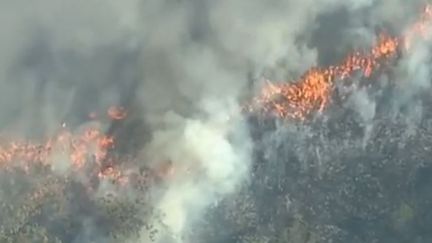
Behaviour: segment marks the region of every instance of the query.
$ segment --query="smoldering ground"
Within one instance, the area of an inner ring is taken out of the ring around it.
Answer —
[[[8,140],[18,137],[40,139],[52,135],[63,122],[73,131],[87,125],[89,112],[103,113],[111,104],[127,107],[129,117],[124,121],[102,120],[104,131],[115,136],[118,145],[109,154],[129,157],[126,168],[147,179],[133,181],[126,190],[105,182],[93,183],[87,174],[59,178],[50,168],[31,168],[30,174],[19,171],[4,172],[1,199],[8,210],[2,210],[2,236],[6,242],[35,242],[44,238],[66,242],[288,242],[375,242],[397,242],[407,238],[428,242],[427,230],[417,225],[427,225],[426,209],[430,201],[424,193],[428,171],[429,97],[429,43],[424,41],[371,78],[375,83],[369,88],[359,87],[345,100],[340,100],[322,114],[305,122],[291,122],[244,115],[229,119],[234,114],[239,114],[242,103],[259,89],[263,77],[274,80],[294,80],[311,66],[328,64],[336,61],[352,48],[365,47],[373,43],[377,32],[387,29],[393,34],[401,34],[419,12],[425,1],[345,1],[331,0],[309,1],[158,1],[154,0],[102,1],[46,1],[32,2],[1,0],[0,5],[3,42],[0,46],[1,108],[0,125]],[[161,180],[151,174],[168,163],[167,172]],[[40,199],[32,197],[32,190],[42,190]],[[353,77],[355,83],[365,82],[362,77]],[[88,192],[87,183],[92,184],[94,191]]]

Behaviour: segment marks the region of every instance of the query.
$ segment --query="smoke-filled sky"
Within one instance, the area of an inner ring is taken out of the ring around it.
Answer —
[[[174,171],[164,184],[151,189],[151,202],[163,215],[161,220],[151,217],[144,219],[157,226],[158,232],[155,242],[195,243],[189,239],[196,224],[204,219],[208,209],[235,194],[250,180],[254,162],[253,149],[256,145],[250,135],[250,127],[241,112],[242,104],[262,87],[264,78],[277,82],[296,80],[312,66],[327,65],[337,62],[353,49],[370,47],[383,30],[396,35],[403,33],[408,25],[414,21],[425,2],[420,0],[239,0],[235,1],[183,0],[42,0],[36,1],[0,0],[0,28],[2,32],[0,44],[0,132],[9,139],[18,138],[42,139],[55,133],[63,122],[73,131],[87,125],[89,112],[102,112],[112,105],[125,106],[131,117],[140,121],[146,133],[127,132],[118,143],[128,144],[134,139],[141,141],[136,147],[134,162],[139,166],[154,168],[168,160]],[[389,105],[397,113],[403,107],[409,107],[408,120],[421,116],[422,110],[414,98],[430,86],[430,44],[423,40],[393,65],[389,73],[377,76],[378,83],[394,82],[398,84],[396,99]],[[342,106],[354,111],[364,124],[371,126],[379,106],[377,97],[384,99],[379,91],[371,92],[361,88],[352,93]],[[130,242],[150,243],[148,230],[144,228]],[[270,135],[283,143],[284,139],[280,132]],[[283,131],[290,121],[283,121],[279,123]]]
[[[17,1],[2,1],[3,35],[1,70],[2,79],[5,84],[2,89],[5,108],[12,110],[40,102],[46,103],[46,113],[56,113],[53,117],[62,117],[80,101],[80,109],[96,109],[125,100],[124,96],[136,96],[146,113],[163,113],[169,110],[185,112],[204,99],[230,100],[248,92],[249,78],[260,78],[264,73],[277,80],[294,80],[311,66],[326,62],[336,61],[353,47],[370,45],[376,37],[377,29],[388,29],[400,33],[410,21],[415,18],[422,1],[339,1],[335,0],[317,1],[216,1],[128,1],[116,2],[78,1],[52,2],[44,0],[38,3],[30,4]],[[20,90],[25,99],[15,94]],[[21,111],[25,117],[30,111]]]

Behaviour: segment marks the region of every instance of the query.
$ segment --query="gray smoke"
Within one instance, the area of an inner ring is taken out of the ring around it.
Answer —
[[[367,46],[376,36],[376,29],[385,26],[401,32],[418,11],[421,1],[327,0],[273,0],[211,1],[189,0],[126,0],[122,1],[44,0],[33,2],[18,0],[0,0],[0,26],[3,31],[0,46],[0,110],[0,127],[12,135],[22,135],[26,137],[38,137],[53,134],[64,120],[71,120],[71,126],[81,126],[80,118],[70,118],[77,114],[82,118],[94,110],[103,110],[110,105],[120,103],[128,97],[133,97],[138,113],[151,131],[150,142],[140,145],[139,165],[158,168],[169,160],[170,169],[164,186],[152,188],[154,206],[162,213],[162,217],[149,219],[159,230],[155,240],[160,243],[169,241],[186,243],[195,223],[205,215],[206,210],[227,196],[235,193],[249,177],[252,163],[252,144],[247,125],[241,114],[242,99],[256,89],[264,77],[279,81],[296,80],[305,70],[331,59],[326,53],[344,53],[351,43]],[[401,93],[394,106],[410,106],[413,98],[430,85],[430,44],[421,41],[400,61],[395,72],[400,74],[396,81],[390,77],[388,82],[397,82]],[[357,111],[364,124],[371,127],[376,113],[377,101],[363,89],[353,94],[347,106]],[[148,230],[142,229],[139,237],[131,242],[150,242]],[[324,26],[323,16],[333,16],[336,25]],[[319,29],[328,28],[323,39],[317,38]],[[345,30],[335,35],[330,30],[338,27]]]

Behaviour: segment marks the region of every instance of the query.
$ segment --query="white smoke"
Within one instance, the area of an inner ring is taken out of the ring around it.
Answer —
[[[282,80],[293,78],[317,63],[318,51],[303,41],[320,25],[316,21],[319,15],[329,13],[342,7],[354,12],[376,5],[367,26],[358,26],[357,30],[366,36],[374,36],[374,23],[404,19],[404,9],[415,4],[400,0],[384,1],[362,0],[281,0],[203,1],[197,0],[179,1],[157,0],[62,0],[43,0],[31,3],[21,0],[0,0],[0,27],[4,30],[0,47],[0,80],[2,87],[0,91],[0,108],[8,115],[23,107],[26,112],[17,118],[20,122],[12,124],[13,128],[26,127],[31,119],[35,94],[39,84],[35,81],[40,73],[28,70],[16,64],[36,38],[49,39],[46,51],[51,53],[54,65],[41,68],[40,72],[47,76],[48,84],[43,90],[42,104],[36,104],[44,107],[43,125],[51,129],[61,122],[61,117],[70,110],[78,88],[91,84],[100,88],[103,104],[114,103],[120,99],[115,90],[108,87],[115,54],[107,55],[105,59],[93,62],[91,58],[100,46],[108,46],[114,42],[121,42],[124,50],[140,52],[138,60],[140,85],[136,90],[141,104],[145,119],[153,130],[152,141],[143,147],[142,163],[156,168],[166,161],[170,161],[172,171],[166,180],[166,189],[155,188],[161,195],[155,198],[155,206],[164,214],[158,227],[161,231],[158,235],[160,242],[172,234],[179,243],[186,237],[194,222],[204,214],[207,208],[235,191],[248,176],[251,159],[251,140],[240,114],[241,96],[248,92],[248,73],[253,73],[253,77],[265,75]],[[408,79],[419,79],[417,90],[428,87],[430,74],[426,64],[429,58],[423,48],[417,51],[402,65],[408,68]],[[363,92],[354,97],[355,107],[367,123],[375,116],[375,104]],[[89,66],[75,70],[58,57],[64,52],[71,52]],[[147,242],[147,232],[143,228],[141,242]],[[9,116],[1,116],[0,121],[7,123]],[[69,74],[69,69],[76,72]]]
[[[156,204],[163,214],[156,242],[165,242],[171,234],[175,242],[188,242],[187,235],[195,220],[203,215],[204,210],[225,196],[235,191],[236,187],[246,178],[250,160],[250,149],[232,143],[227,139],[229,128],[235,123],[231,120],[215,122],[215,115],[231,116],[231,112],[225,108],[226,101],[237,100],[246,88],[246,74],[251,68],[255,75],[266,75],[266,69],[273,69],[271,75],[277,79],[285,79],[293,73],[297,74],[317,64],[317,51],[298,40],[309,35],[315,26],[317,17],[342,7],[354,12],[372,6],[376,1],[273,1],[212,1],[198,4],[196,0],[177,3],[150,1],[145,2],[144,27],[144,62],[143,70],[145,78],[140,97],[147,111],[147,118],[152,123],[161,122],[163,128],[154,132],[153,140],[148,147],[144,148],[145,154],[157,154],[150,161],[156,162],[167,160],[171,161],[173,169],[173,177],[168,183],[168,187]],[[376,102],[363,91],[353,96],[352,102],[367,128],[364,144],[370,134],[376,110]],[[380,2],[378,8],[371,13],[372,17],[367,26],[358,27],[368,36],[375,36],[374,29],[378,23],[403,19],[403,11],[392,11],[386,8],[387,3]],[[193,110],[202,110],[202,100],[215,100],[216,108],[207,109],[207,117],[184,115]],[[241,143],[250,144],[249,136],[241,136]],[[167,118],[167,112],[176,114],[176,119]],[[146,242],[147,234],[144,230],[141,242]],[[397,10],[402,10],[406,4],[400,4]]]
[[[169,161],[171,167],[165,176],[166,182],[168,187],[161,197],[156,200],[156,207],[163,215],[161,219],[155,219],[154,223],[160,232],[155,238],[162,241],[168,237],[174,237],[177,242],[182,242],[193,223],[202,215],[207,207],[217,204],[221,197],[235,192],[237,188],[247,176],[250,163],[250,143],[245,124],[230,115],[239,113],[238,107],[232,106],[218,107],[220,101],[205,106],[207,111],[206,118],[185,118],[178,116],[169,116],[165,118],[170,126],[154,132],[153,141],[144,149],[144,159],[156,169],[162,163]],[[141,242],[148,242],[148,232],[144,230]],[[158,225],[158,220],[163,224]]]

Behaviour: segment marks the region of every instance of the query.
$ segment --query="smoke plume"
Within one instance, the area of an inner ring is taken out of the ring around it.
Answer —
[[[119,136],[119,147],[131,147],[135,140],[132,164],[125,167],[138,175],[141,168],[148,168],[161,180],[148,190],[148,205],[158,213],[138,215],[154,228],[140,227],[138,235],[123,240],[127,242],[188,243],[198,242],[196,237],[200,222],[225,199],[233,197],[246,185],[250,185],[255,157],[254,147],[264,146],[269,154],[262,160],[274,163],[282,159],[272,154],[275,145],[283,144],[290,132],[280,131],[294,129],[287,121],[279,122],[280,130],[267,135],[262,144],[254,144],[248,115],[243,112],[244,104],[262,88],[266,79],[275,83],[295,80],[313,66],[327,65],[354,47],[368,48],[377,38],[377,33],[386,28],[393,34],[402,34],[425,1],[323,0],[242,0],[238,1],[182,0],[90,0],[42,0],[34,2],[19,0],[0,0],[0,27],[3,31],[0,47],[0,128],[7,138],[44,139],[52,136],[65,126],[78,134],[85,128],[96,126],[105,133],[116,134],[117,123],[106,119],[100,123],[87,119],[92,112],[102,113],[112,105],[125,106],[128,111],[128,118],[135,119],[146,132],[124,129],[126,135]],[[376,86],[394,83],[393,96],[358,85],[362,78],[353,78],[355,83],[341,106],[355,112],[365,130],[361,140],[363,148],[367,147],[382,100],[391,99],[389,107],[399,115],[408,109],[410,124],[424,114],[416,97],[424,95],[424,90],[430,88],[430,40],[415,40],[409,52],[403,53],[391,71],[376,75]],[[83,184],[92,184],[91,179],[80,173],[74,174],[70,159],[57,153],[52,157],[54,174],[68,175]],[[70,242],[97,240],[104,241],[103,232],[97,232],[96,222],[88,218],[89,225],[76,237],[69,237]],[[299,144],[298,152],[305,161],[313,154],[320,157],[317,163],[323,163],[320,151],[304,149]],[[141,193],[129,188],[115,192],[128,198],[139,198]],[[112,188],[101,183],[96,190],[97,197],[111,192]],[[310,138],[308,128],[298,128],[299,140],[305,141]],[[334,114],[332,108],[324,117]],[[79,215],[80,219],[87,219],[87,215]],[[197,239],[203,243],[209,239]]]

